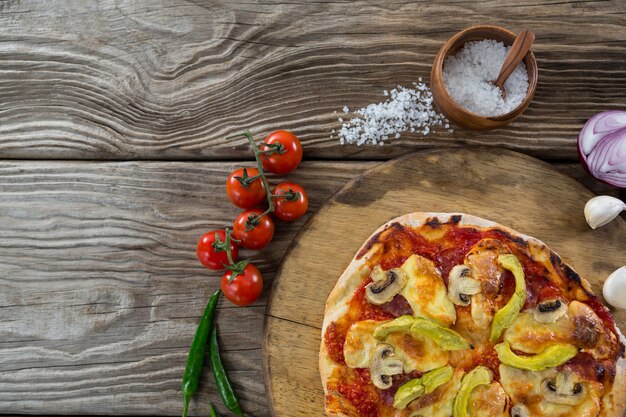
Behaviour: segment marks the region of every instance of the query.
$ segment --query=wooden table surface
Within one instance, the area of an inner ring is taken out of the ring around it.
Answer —
[[[626,107],[626,4],[623,0],[391,1],[295,1],[69,0],[0,0],[0,413],[176,415],[181,411],[180,382],[190,341],[209,294],[219,285],[219,275],[203,269],[195,259],[195,243],[204,230],[227,226],[238,212],[227,200],[223,187],[228,172],[251,159],[243,140],[225,141],[224,136],[247,127],[259,138],[278,128],[293,130],[303,141],[306,161],[290,178],[303,184],[311,196],[311,213],[346,182],[382,161],[413,151],[437,147],[482,146],[504,147],[546,159],[597,191],[626,198],[625,194],[587,177],[576,161],[576,136],[585,119],[599,111]],[[458,130],[421,137],[407,134],[383,147],[340,146],[330,135],[344,104],[354,109],[383,99],[382,90],[426,78],[439,46],[456,31],[475,23],[499,24],[516,32],[527,27],[535,32],[540,85],[528,111],[511,126],[487,133]],[[238,308],[222,301],[218,312],[224,360],[249,416],[270,416],[263,383],[260,345],[267,293],[284,252],[304,220],[280,226],[271,247],[249,255],[264,273],[266,293],[250,307]],[[211,401],[224,411],[208,373],[190,412],[206,416]]]

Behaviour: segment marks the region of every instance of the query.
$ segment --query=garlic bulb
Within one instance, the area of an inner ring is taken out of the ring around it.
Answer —
[[[624,266],[612,273],[606,280],[603,286],[603,296],[608,303],[617,308],[626,309],[626,266]]]
[[[609,196],[598,196],[589,200],[586,204],[584,210],[585,217],[587,222],[592,229],[595,229],[608,223],[617,217],[622,211],[626,209],[626,204],[617,198]]]

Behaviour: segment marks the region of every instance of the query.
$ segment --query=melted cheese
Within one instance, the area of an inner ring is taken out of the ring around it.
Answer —
[[[615,343],[613,334],[608,331],[601,331],[604,327],[601,321],[593,310],[585,304],[577,301],[573,301],[569,304],[567,313],[553,323],[539,323],[534,319],[532,310],[523,311],[504,334],[504,340],[508,342],[512,348],[530,354],[540,353],[547,345],[557,343],[565,343],[572,344],[590,353],[596,358],[601,359],[608,357]]]
[[[347,366],[354,368],[369,368],[371,359],[374,348],[378,342],[373,335],[373,330],[381,323],[373,320],[365,320],[353,324],[348,333],[344,345],[344,356]]]
[[[407,274],[407,284],[400,293],[404,296],[412,308],[414,315],[423,315],[433,319],[447,327],[454,323],[456,319],[456,312],[453,303],[447,298],[447,289],[440,274],[432,261],[418,255],[411,255],[400,268]]]
[[[465,373],[461,370],[455,370],[453,377],[449,382],[439,387],[431,393],[421,397],[409,404],[407,408],[409,412],[408,417],[451,417],[453,410],[453,404],[459,390],[462,378]]]
[[[569,315],[565,314],[554,323],[539,323],[534,319],[532,310],[526,310],[520,314],[508,329],[504,332],[504,340],[510,344],[512,348],[530,354],[537,354],[544,350],[547,345],[558,343],[570,343],[573,330],[573,321]]]
[[[470,395],[468,405],[468,415],[472,417],[508,417],[507,407],[508,403],[508,398],[500,383],[496,382],[493,382],[489,385],[481,385],[474,389]]]
[[[370,320],[365,320],[353,324],[348,333],[344,345],[344,356],[347,366],[354,368],[370,368],[371,360],[376,344],[386,343],[394,347],[394,355],[404,362],[404,372],[409,373],[413,371],[425,372],[447,365],[449,357],[448,352],[441,349],[435,342],[428,338],[408,332],[395,332],[390,334],[383,340],[376,340],[373,335],[375,328],[383,322]]]
[[[495,314],[495,311],[490,300],[486,296],[485,294],[479,293],[472,296],[471,309],[471,316],[476,326],[480,329],[487,329],[492,321]]]
[[[531,415],[539,415],[543,417],[596,417],[600,409],[600,400],[603,390],[603,385],[597,382],[582,380],[575,374],[576,381],[581,383],[584,388],[583,397],[580,403],[576,405],[566,405],[549,402],[543,395],[541,391],[541,385],[546,378],[555,378],[557,371],[553,368],[538,372],[526,371],[500,364],[500,382],[511,400],[511,404],[524,403],[528,408]]]
[[[472,317],[470,308],[464,307],[458,309],[457,316],[457,321],[453,329],[462,335],[467,340],[475,346],[480,346],[488,342],[490,331],[490,327],[488,326],[484,328],[477,325]]]
[[[404,372],[408,373],[415,371],[425,372],[447,365],[449,356],[447,351],[442,350],[435,342],[428,338],[413,333],[403,332],[394,332],[387,336],[385,342],[394,347],[394,354],[404,362]]]

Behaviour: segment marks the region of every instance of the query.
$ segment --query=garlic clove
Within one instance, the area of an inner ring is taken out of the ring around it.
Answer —
[[[603,295],[606,301],[615,308],[626,309],[626,266],[625,266],[618,269],[609,276],[605,281],[603,287]]]
[[[617,198],[609,196],[598,196],[589,200],[586,204],[584,210],[585,217],[587,222],[592,229],[595,229],[608,223],[617,217],[622,211],[626,209],[626,204]]]

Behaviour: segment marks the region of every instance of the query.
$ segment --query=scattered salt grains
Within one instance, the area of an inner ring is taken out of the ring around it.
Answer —
[[[342,117],[338,119],[342,126],[338,133],[340,144],[354,144],[358,146],[369,144],[383,146],[384,142],[391,138],[399,139],[402,132],[409,131],[427,135],[431,132],[432,127],[445,125],[447,130],[450,122],[442,115],[433,109],[432,92],[425,83],[414,83],[412,89],[400,86],[389,91],[383,90],[384,96],[389,97],[386,101],[376,104],[371,104],[354,112],[354,116],[347,122]],[[447,131],[452,132],[453,128]]]
[[[467,42],[457,54],[446,58],[443,69],[443,79],[446,89],[455,101],[468,110],[479,115],[488,116],[495,116],[508,113],[518,107],[525,98],[529,85],[526,67],[524,63],[520,63],[507,80],[504,85],[506,92],[506,99],[502,98],[501,90],[492,83],[497,79],[506,55],[510,49],[501,42],[493,40],[483,40],[479,41]]]

